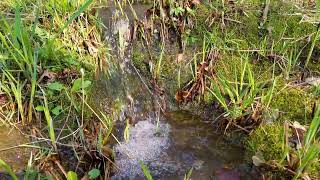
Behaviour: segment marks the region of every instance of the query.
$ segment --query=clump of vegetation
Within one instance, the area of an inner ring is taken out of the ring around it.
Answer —
[[[221,74],[218,74],[214,81],[210,85],[214,87],[208,88],[208,89],[215,97],[219,102],[226,112],[225,116],[233,120],[238,120],[248,115],[254,114],[258,107],[259,102],[258,99],[263,99],[267,97],[262,97],[263,88],[264,84],[262,83],[256,82],[254,75],[248,62],[248,56],[245,56],[236,67],[232,68],[234,71],[231,76],[233,78],[229,78]],[[270,87],[270,92],[266,94],[271,98],[273,93]]]
[[[271,103],[271,107],[280,111],[281,115],[278,120],[284,122],[285,120],[296,121],[300,122],[304,124],[308,123],[310,122],[304,122],[306,114],[308,116],[310,115],[312,111],[312,107],[315,99],[311,97],[313,96],[306,90],[298,87],[289,87],[279,86],[276,88],[283,88],[278,90],[277,90]]]
[[[252,133],[248,140],[248,147],[253,152],[261,152],[261,157],[259,157],[265,165],[279,168],[279,170],[285,172],[295,179],[301,177],[317,177],[320,168],[319,159],[320,148],[319,143],[319,138],[317,134],[319,132],[320,124],[319,118],[320,108],[318,107],[315,111],[312,121],[307,131],[306,129],[297,122],[291,124],[287,121],[283,123],[279,122],[261,126]],[[253,159],[258,157],[255,156]]]
[[[105,148],[101,138],[109,137],[112,127],[112,122],[108,116],[94,111],[87,102],[95,70],[101,71],[105,70],[106,58],[106,45],[102,40],[96,14],[92,11],[93,0],[65,1],[17,1],[5,0],[0,3],[0,7],[3,11],[2,17],[0,21],[0,52],[1,60],[0,64],[1,70],[0,96],[6,106],[1,113],[1,119],[5,118],[4,122],[13,125],[19,123],[18,127],[24,128],[28,126],[33,127],[28,133],[32,133],[36,141],[30,143],[30,147],[37,147],[38,151],[30,160],[28,168],[36,171],[34,177],[42,175],[37,172],[48,173],[58,179],[68,178],[64,168],[81,172],[80,177],[88,171],[88,167],[83,166],[78,168],[71,162],[66,163],[56,159],[76,158],[80,161],[85,161],[88,149],[94,149],[98,152],[95,156],[104,159],[112,154],[101,151]],[[66,147],[72,147],[70,151],[72,155],[70,157],[64,156],[61,152],[66,150]],[[92,114],[98,117],[99,122],[91,121],[91,125],[86,122],[92,119]],[[48,172],[47,166],[53,167],[54,171]],[[72,137],[74,145],[68,144]],[[73,147],[77,142],[81,146]],[[99,124],[93,129],[92,124]],[[97,165],[102,171],[106,170]],[[43,138],[47,143],[43,144]],[[94,135],[89,132],[96,132]]]
[[[178,16],[190,16],[182,19],[193,25],[184,27],[178,26],[184,47],[203,46],[202,50],[194,53],[194,61],[180,62],[179,66],[189,66],[191,77],[183,82],[178,82],[183,85],[177,90],[176,99],[179,103],[190,102],[197,99],[209,105],[216,101],[224,111],[224,116],[240,128],[248,130],[238,125],[248,126],[248,122],[253,120],[257,125],[262,122],[249,136],[249,150],[262,153],[267,161],[281,160],[286,149],[284,136],[286,132],[283,122],[299,122],[304,126],[310,125],[313,104],[317,102],[315,94],[317,90],[312,94],[309,87],[303,82],[306,76],[317,76],[320,68],[313,62],[317,62],[319,31],[319,25],[317,10],[314,5],[295,1],[286,2],[282,1],[243,1],[239,2],[229,1],[206,1],[193,7],[194,15],[187,15],[184,7],[178,3],[171,7],[171,17],[179,19]],[[219,51],[219,57],[207,62],[207,57],[212,49]],[[270,119],[264,119],[266,112],[274,116]],[[312,168],[318,167],[318,163],[312,163]],[[168,74],[162,74],[162,76],[169,76],[174,74],[169,72]],[[309,74],[305,73],[306,69],[310,70]],[[309,169],[304,172],[315,172]],[[201,54],[203,58],[196,58]],[[297,170],[291,167],[292,172]]]
[[[113,2],[123,16],[128,18],[123,10],[124,5],[130,7],[135,20],[131,39],[135,40],[132,55],[133,64],[148,78],[155,93],[164,96],[166,89],[177,92],[175,98],[179,104],[186,104],[195,100],[211,105],[217,103],[223,112],[223,118],[228,120],[226,127],[233,125],[248,133],[248,149],[254,153],[261,153],[265,160],[264,164],[275,166],[287,172],[294,178],[314,176],[320,168],[319,157],[319,141],[318,137],[320,109],[312,109],[319,96],[319,87],[311,94],[305,76],[319,76],[319,41],[320,35],[319,4],[296,1],[259,1],[255,0],[241,1],[203,1],[195,0],[183,1],[179,0],[159,1],[117,1]],[[31,166],[38,165],[40,171],[46,171],[44,163],[59,168],[61,172],[50,173],[58,179],[64,178],[72,179],[78,175],[71,169],[64,169],[55,158],[60,157],[60,149],[71,139],[80,146],[72,146],[72,152],[79,161],[89,152],[90,156],[104,161],[88,172],[92,167],[83,170],[92,178],[103,174],[110,165],[105,157],[111,157],[112,151],[105,146],[112,133],[113,126],[111,116],[94,110],[87,102],[95,73],[106,70],[107,47],[103,39],[93,0],[61,1],[52,0],[26,1],[5,0],[0,2],[0,9],[3,13],[0,22],[0,64],[1,70],[0,103],[6,105],[0,117],[10,124],[19,123],[23,126],[36,124],[35,137],[42,137],[48,144],[34,144],[41,150],[31,161]],[[143,2],[153,6],[146,10],[145,19],[139,19],[131,5],[135,3]],[[278,111],[280,116],[268,121],[264,119],[263,113]],[[118,44],[122,52],[126,43],[120,33]],[[97,120],[87,123],[86,119],[90,119],[94,115]],[[5,163],[0,164],[13,174]],[[190,47],[192,55],[187,52]],[[51,158],[42,159],[44,155]],[[288,139],[294,139],[292,144]]]
[[[277,122],[259,126],[250,136],[248,140],[248,147],[251,152],[260,152],[263,154],[263,158],[267,161],[274,160],[279,160],[283,157],[284,147],[284,127],[282,123]]]

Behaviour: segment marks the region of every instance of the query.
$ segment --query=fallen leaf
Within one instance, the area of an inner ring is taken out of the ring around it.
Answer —
[[[45,82],[50,82],[54,81],[54,80],[56,77],[56,73],[52,72],[48,70],[44,70],[44,71],[38,80],[38,83],[42,81],[43,80],[47,81]]]
[[[296,120],[291,126],[291,128],[293,132],[293,134],[291,138],[290,137],[290,141],[294,143],[297,147],[295,148],[299,149],[301,146],[302,142],[303,142],[306,130],[307,129],[298,122]]]
[[[179,103],[183,102],[187,97],[189,93],[188,91],[178,91],[175,96],[176,101]]]
[[[94,179],[100,176],[100,170],[96,169],[93,169],[88,172],[89,178],[90,179]]]

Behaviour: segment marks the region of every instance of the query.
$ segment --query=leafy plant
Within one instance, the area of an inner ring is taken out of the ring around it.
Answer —
[[[2,16],[2,23],[5,25],[1,28],[5,34],[0,33],[0,41],[2,45],[3,50],[9,54],[6,58],[6,61],[3,61],[1,65],[6,72],[8,78],[15,97],[19,100],[21,95],[19,92],[19,88],[20,86],[19,81],[15,80],[16,74],[13,74],[14,70],[22,72],[23,76],[26,80],[26,81],[31,83],[30,99],[28,109],[28,121],[31,122],[32,118],[32,111],[34,98],[36,89],[37,69],[37,57],[33,46],[34,46],[32,39],[34,36],[33,32],[29,33],[26,29],[22,21],[21,13],[19,8],[16,8],[14,22],[13,26],[10,26],[9,22]],[[22,124],[26,124],[26,120],[24,112],[21,107],[22,102],[18,102],[17,101],[22,121]],[[9,74],[9,70],[11,71]],[[13,83],[17,83],[16,85]]]
[[[69,171],[67,174],[67,180],[78,180],[77,173],[73,172],[74,171]]]
[[[256,82],[253,73],[249,64],[247,58],[243,62],[241,59],[241,69],[239,73],[237,69],[238,68],[234,68],[233,79],[234,81],[229,80],[225,75],[220,74],[216,78],[212,79],[212,84],[211,82],[212,87],[207,87],[207,88],[217,100],[226,112],[225,116],[231,119],[235,120],[239,118],[249,114],[251,110],[252,105],[255,104],[256,99],[262,91],[262,84]],[[237,76],[240,72],[240,78]]]
[[[170,10],[170,15],[180,16],[181,15],[185,12],[185,9],[183,7],[179,6],[176,7],[171,9]]]

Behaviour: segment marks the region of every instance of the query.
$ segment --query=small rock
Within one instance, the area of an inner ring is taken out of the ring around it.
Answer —
[[[308,77],[310,78],[306,78],[305,81],[305,82],[309,84],[309,85],[318,86],[320,85],[320,77]]]
[[[265,161],[261,152],[259,150],[252,158],[253,163],[255,166],[259,166],[265,163]]]

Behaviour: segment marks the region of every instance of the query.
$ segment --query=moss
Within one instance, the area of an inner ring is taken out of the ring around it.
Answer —
[[[252,65],[254,74],[258,82],[265,82],[271,80],[273,76],[273,63],[270,61],[261,61],[257,63]],[[275,76],[277,75],[276,73]]]
[[[282,124],[280,123],[274,123],[272,124],[267,124],[259,126],[250,136],[247,143],[247,147],[252,153],[253,154],[257,152],[261,152],[263,155],[265,160],[279,160],[281,159],[283,155],[283,151],[282,147],[284,142],[283,134],[284,132],[284,128]]]
[[[319,172],[320,174],[320,158],[319,158],[315,160],[311,163],[310,164],[308,168],[307,166],[307,170],[311,176],[312,177],[314,177],[311,179],[316,179],[320,177],[319,174],[320,176]]]
[[[149,59],[149,56],[148,56],[146,51],[141,47],[142,45],[140,43],[136,43],[134,47],[133,45],[132,60],[132,61],[136,68],[145,76],[150,75],[150,71],[148,66],[146,62],[146,59]]]
[[[284,84],[279,84],[276,90],[271,103],[271,107],[275,109],[279,109],[280,113],[281,111],[280,119],[278,120],[282,121],[286,120],[293,121],[297,121],[303,124],[308,124],[307,119],[313,119],[310,117],[312,110],[312,108],[314,100],[312,94],[308,93],[306,90],[299,87],[287,87],[286,88]]]
[[[225,53],[221,56],[223,56],[223,59],[221,59],[215,62],[214,67],[215,70],[217,75],[220,76],[226,77],[228,80],[233,81],[235,80],[235,72],[237,77],[240,77],[241,71],[241,66],[244,62],[244,59],[242,63],[242,61],[240,57],[231,54],[227,54]]]
[[[214,95],[211,93],[207,91],[204,93],[204,99],[203,100],[205,104],[209,104],[213,102],[215,99]]]
[[[310,23],[304,22],[299,22],[301,21],[301,17],[297,16],[288,16],[281,14],[278,13],[280,12],[273,12],[270,16],[270,20],[269,18],[267,25],[266,23],[266,28],[271,30],[270,38],[275,41],[277,41],[283,38],[284,37],[288,39],[292,39],[294,40],[305,37],[315,31],[315,27]],[[279,50],[283,46],[279,42],[279,47],[275,45],[275,50]],[[304,44],[306,42],[303,42],[303,46]]]

